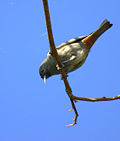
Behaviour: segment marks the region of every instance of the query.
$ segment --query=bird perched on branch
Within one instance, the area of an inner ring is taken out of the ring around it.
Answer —
[[[109,29],[112,25],[106,18],[103,22],[95,32],[93,32],[89,35],[76,38],[70,40],[60,45],[56,48],[62,64],[63,66],[63,68],[66,74],[75,70],[79,68],[85,61],[91,48],[95,42],[105,31]],[[48,53],[48,54],[44,61],[41,63],[39,71],[40,75],[44,80],[45,83],[46,79],[53,75],[60,74],[60,71],[56,61],[55,57]]]

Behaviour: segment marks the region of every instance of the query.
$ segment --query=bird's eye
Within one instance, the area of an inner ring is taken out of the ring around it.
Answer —
[[[44,73],[45,72],[43,68],[40,72],[41,75],[44,74]]]
[[[41,73],[45,72],[43,71],[45,70],[41,70]]]

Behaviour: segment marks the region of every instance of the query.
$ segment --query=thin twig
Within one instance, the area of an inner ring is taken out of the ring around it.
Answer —
[[[92,102],[105,101],[110,101],[120,99],[120,95],[118,95],[114,97],[106,98],[107,97],[95,98],[89,98],[81,97],[73,96],[72,94],[73,99],[83,101]]]
[[[73,110],[74,108],[75,114],[75,118],[73,120],[75,121],[71,124],[67,125],[67,127],[73,126],[73,125],[77,124],[77,121],[78,113],[76,109],[75,105],[72,99],[69,100],[71,100],[72,108]]]
[[[55,46],[54,40],[52,32],[50,17],[49,12],[48,4],[47,0],[42,0],[43,2],[45,17],[46,20],[46,24],[48,36],[50,48],[50,52],[49,53],[55,57],[58,64],[58,66],[60,69],[61,75],[62,73],[62,78],[63,78],[66,90],[67,93],[70,99],[72,106],[73,110],[74,108],[75,116],[74,123],[70,125],[72,125],[76,124],[76,123],[78,115],[73,99],[71,98],[72,96],[72,91],[68,82],[66,73],[65,73],[63,68],[59,57],[56,49]]]

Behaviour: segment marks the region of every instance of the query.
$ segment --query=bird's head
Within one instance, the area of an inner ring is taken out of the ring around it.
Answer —
[[[51,76],[51,75],[47,67],[46,63],[44,64],[43,62],[40,66],[39,71],[39,73],[42,79],[44,79],[44,83],[47,81],[45,80]]]
[[[54,57],[52,55],[48,54],[44,61],[42,62],[39,69],[39,73],[42,79],[44,79],[44,84],[46,81],[46,79],[53,75],[58,73],[57,69],[56,68],[56,61]]]

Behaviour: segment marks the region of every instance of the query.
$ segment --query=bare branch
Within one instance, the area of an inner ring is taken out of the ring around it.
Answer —
[[[60,71],[62,75],[63,80],[65,85],[66,91],[70,99],[72,106],[73,110],[74,108],[75,115],[75,119],[73,124],[70,125],[72,125],[76,124],[77,119],[78,115],[75,105],[72,98],[71,99],[72,95],[72,91],[68,82],[66,73],[65,73],[63,68],[59,57],[57,51],[55,47],[55,45],[52,32],[50,17],[49,12],[48,4],[47,0],[43,0],[44,12],[45,14],[46,24],[48,35],[49,43],[50,47],[50,51],[51,55],[53,55],[55,57],[58,64],[58,66],[60,69]]]
[[[78,113],[76,109],[75,105],[72,99],[69,100],[71,100],[72,108],[74,109],[75,113],[75,118],[73,120],[75,121],[71,124],[67,125],[67,127],[69,127],[75,125],[77,122]]]
[[[76,100],[92,102],[103,101],[108,101],[120,99],[120,95],[114,97],[108,98],[104,97],[98,98],[90,98],[78,97],[73,95],[72,92],[71,88],[68,82],[66,73],[65,73],[63,68],[59,57],[56,49],[55,46],[54,40],[52,32],[50,17],[49,12],[48,4],[47,0],[42,0],[43,2],[45,17],[47,30],[49,42],[50,47],[50,51],[49,53],[55,57],[58,64],[59,69],[60,67],[60,72],[62,75],[63,80],[65,85],[66,91],[66,92],[68,95],[70,99],[72,106],[73,109],[75,113],[75,116],[73,124],[67,125],[68,126],[72,126],[76,124],[77,122],[78,113],[76,109],[74,101],[75,103],[76,101]]]
[[[50,48],[50,51],[51,53],[55,51],[56,49],[55,50],[55,45],[53,35],[52,33],[51,22],[50,18],[48,5],[47,0],[43,0],[43,3],[45,15],[46,24],[48,36]]]
[[[120,95],[117,96],[108,98],[104,97],[98,98],[91,98],[79,97],[73,96],[72,95],[73,99],[83,101],[93,102],[104,101],[110,101],[120,99]]]

